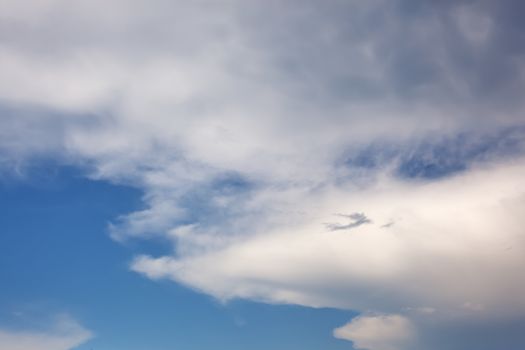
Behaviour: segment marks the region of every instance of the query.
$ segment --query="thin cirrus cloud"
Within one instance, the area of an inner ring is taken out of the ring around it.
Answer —
[[[367,316],[350,322],[345,337],[365,349],[382,350],[381,339],[364,339],[356,327],[370,324],[382,328],[387,320],[408,320],[418,337],[409,338],[427,349],[439,348],[435,334],[477,319],[489,330],[491,323],[524,319],[524,284],[519,274],[524,263],[523,212],[523,125],[524,51],[519,1],[355,1],[230,1],[210,2],[136,1],[133,7],[121,0],[71,2],[54,0],[25,2],[1,1],[0,72],[0,164],[5,171],[22,175],[35,156],[53,157],[85,168],[91,178],[136,186],[144,192],[145,209],[116,219],[110,224],[110,235],[116,240],[162,236],[176,248],[173,256],[136,256],[130,268],[151,278],[168,278],[223,300],[244,298],[268,302],[351,309],[383,317]],[[447,347],[477,346],[476,337],[458,339]],[[351,222],[333,213],[353,214]],[[496,339],[502,327],[492,327]]]
[[[48,330],[20,330],[0,329],[0,350],[71,350],[84,343],[93,337],[92,333],[83,327],[76,321],[66,314],[58,315]]]

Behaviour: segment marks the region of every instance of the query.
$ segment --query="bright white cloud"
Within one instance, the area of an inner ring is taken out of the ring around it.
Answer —
[[[70,317],[66,315],[60,315],[56,320],[52,327],[45,331],[12,330],[4,329],[0,329],[0,350],[70,350],[84,343],[93,337],[92,333],[83,327]]]
[[[511,314],[525,312],[525,306],[520,297],[525,291],[525,283],[516,277],[525,263],[521,213],[525,210],[524,193],[521,178],[525,168],[523,162],[475,171],[435,182],[414,183],[385,179],[363,189],[333,187],[306,193],[289,195],[280,210],[279,224],[273,212],[271,224],[261,221],[250,223],[263,233],[250,232],[227,239],[215,232],[200,232],[194,227],[188,232],[171,236],[183,248],[176,257],[139,257],[132,268],[153,278],[167,277],[214,295],[221,299],[240,297],[274,302],[363,310],[400,310],[428,305],[443,313],[457,314],[474,308],[463,305],[485,305],[486,311]],[[358,212],[364,212],[371,222],[341,230],[331,230],[325,224],[346,219],[333,214]]]
[[[352,341],[356,349],[375,350],[403,350],[411,342],[415,340],[414,327],[408,319],[400,315],[380,315],[378,316],[360,316],[354,319],[350,322],[338,328],[334,329],[333,333],[336,338]]]

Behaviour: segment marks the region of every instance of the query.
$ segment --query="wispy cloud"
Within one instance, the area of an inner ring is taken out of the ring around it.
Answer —
[[[68,315],[64,314],[56,317],[54,323],[50,325],[47,330],[20,330],[0,329],[0,349],[5,350],[71,350],[91,339],[93,335],[90,331],[83,327]]]

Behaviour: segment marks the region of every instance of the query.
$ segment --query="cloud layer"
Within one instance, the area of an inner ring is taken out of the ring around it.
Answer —
[[[108,230],[115,240],[155,238],[173,246],[172,256],[136,256],[131,268],[151,278],[168,278],[223,300],[239,297],[269,302],[352,309],[418,324],[419,340],[428,349],[438,348],[435,334],[450,323],[463,330],[464,324],[476,319],[482,328],[524,318],[525,281],[519,277],[525,263],[523,227],[524,191],[522,182],[525,121],[523,115],[524,51],[519,1],[336,1],[140,1],[69,1],[54,0],[21,2],[6,0],[0,2],[0,173],[21,176],[41,157],[83,167],[90,178],[135,186],[144,191],[144,210],[115,219]],[[381,350],[382,340],[364,339],[356,329],[369,323],[378,327],[391,319],[365,315],[342,330],[360,347]]]

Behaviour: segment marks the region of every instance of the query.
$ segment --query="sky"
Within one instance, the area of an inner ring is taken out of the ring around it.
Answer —
[[[181,1],[177,0],[0,0],[0,350],[125,350],[221,349],[492,350],[525,348],[525,230],[525,100],[525,25],[521,19],[525,6],[520,0],[326,0],[216,0]]]

